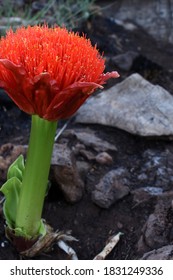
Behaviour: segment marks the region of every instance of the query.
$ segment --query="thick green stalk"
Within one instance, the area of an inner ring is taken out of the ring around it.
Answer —
[[[23,179],[17,212],[15,227],[19,229],[25,237],[33,238],[38,236],[39,230],[41,223],[41,218],[44,200],[47,188],[48,178],[52,153],[55,134],[57,126],[57,122],[51,122],[43,119],[36,115],[32,115],[32,120],[31,131],[26,163]]]

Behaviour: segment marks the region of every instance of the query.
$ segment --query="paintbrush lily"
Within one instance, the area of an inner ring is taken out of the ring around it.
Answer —
[[[6,219],[7,229],[7,236],[15,241],[15,236],[20,242],[20,237],[25,240],[35,242],[40,235],[46,235],[46,230],[44,224],[41,218],[44,200],[46,191],[51,158],[55,134],[58,120],[68,118],[73,115],[89,96],[98,88],[102,88],[102,86],[109,78],[116,78],[120,75],[115,71],[108,73],[104,73],[105,65],[105,60],[99,53],[96,46],[92,46],[90,41],[86,37],[59,27],[49,28],[46,26],[22,27],[15,32],[11,30],[0,41],[0,85],[19,108],[32,116],[31,132],[26,162],[26,165],[22,156],[17,159],[8,170],[7,181],[1,188],[6,198],[4,205],[4,214]],[[28,248],[28,242],[26,246],[20,247],[20,251]]]

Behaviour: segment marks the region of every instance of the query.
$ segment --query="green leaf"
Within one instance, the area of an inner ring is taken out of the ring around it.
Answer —
[[[26,229],[19,228],[15,228],[13,229],[14,231],[16,236],[21,236],[27,239],[33,239],[34,237],[34,236],[28,235],[25,230]],[[41,218],[40,222],[40,226],[38,232],[38,236],[35,236],[35,237],[42,236],[42,237],[46,235],[47,231],[46,232],[46,227],[44,222]]]
[[[24,164],[24,159],[23,155],[20,155],[11,165],[8,170],[7,176],[7,180],[0,189],[0,190],[5,196],[5,201],[3,205],[3,211],[8,227],[12,229],[15,227],[16,215],[19,198],[22,182],[23,175],[25,167]]]
[[[18,178],[22,183],[22,180],[25,167],[24,164],[24,159],[23,155],[20,155],[11,165],[8,170],[7,176],[7,180],[8,180],[14,177]]]
[[[43,220],[40,221],[39,235],[41,236],[45,236],[46,234],[46,228]]]
[[[16,177],[12,177],[5,183],[3,185],[0,190],[5,196],[5,201],[3,205],[3,210],[6,221],[7,224],[9,228],[13,229],[15,226],[16,215],[19,198],[21,187],[21,181]]]

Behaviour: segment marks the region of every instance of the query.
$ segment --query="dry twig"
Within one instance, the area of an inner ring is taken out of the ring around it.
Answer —
[[[116,245],[120,239],[120,236],[124,234],[120,232],[119,233],[115,235],[108,240],[108,242],[101,252],[97,255],[95,256],[94,260],[104,260],[106,257],[113,249]]]

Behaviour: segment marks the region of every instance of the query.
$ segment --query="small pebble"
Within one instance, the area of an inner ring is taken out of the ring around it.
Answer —
[[[163,193],[163,189],[159,187],[151,187],[147,186],[149,187],[145,187],[142,189],[152,195],[159,195]]]
[[[113,160],[111,156],[106,152],[102,152],[98,154],[95,159],[97,163],[98,161],[99,164],[103,164],[104,166],[104,164],[108,165],[112,164]]]
[[[8,246],[9,242],[5,240],[6,241],[2,241],[1,243],[1,247],[4,248]]]

